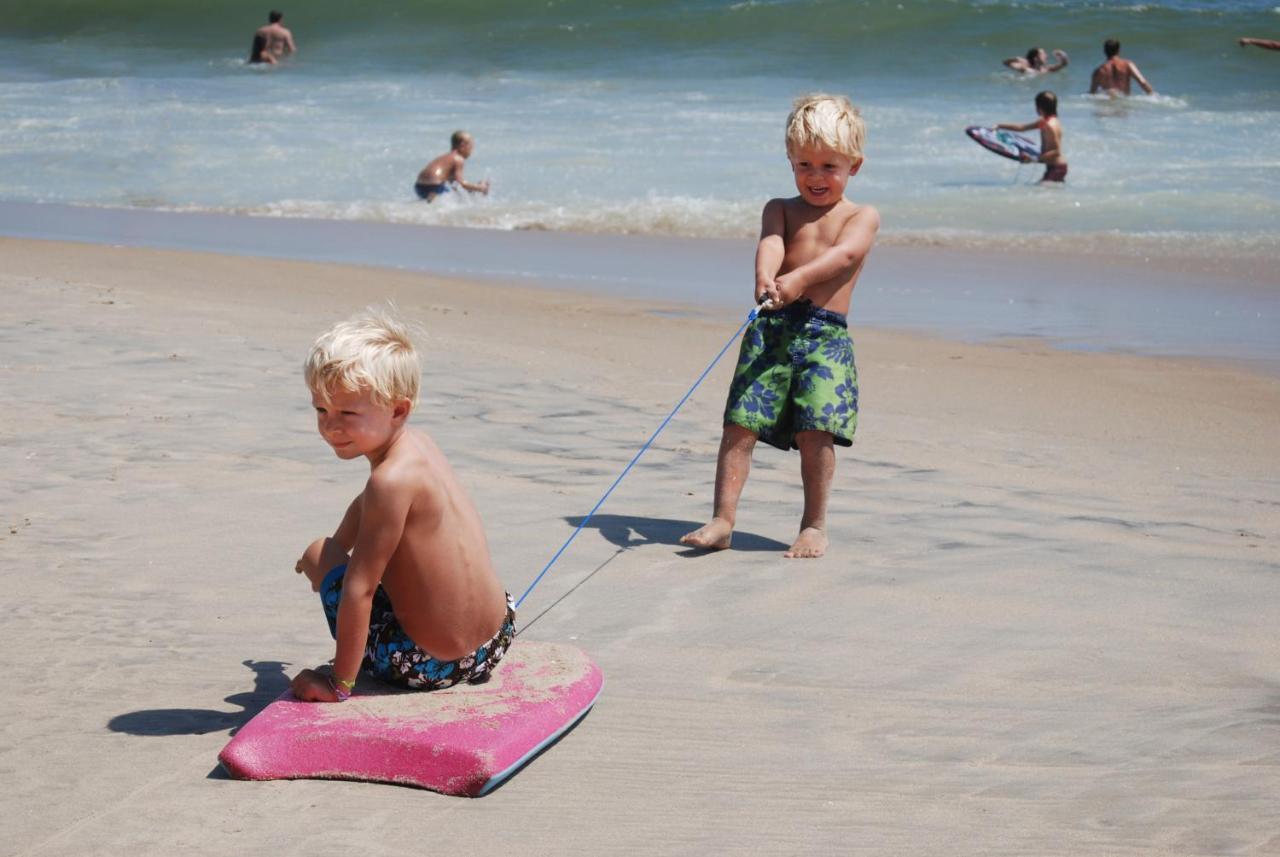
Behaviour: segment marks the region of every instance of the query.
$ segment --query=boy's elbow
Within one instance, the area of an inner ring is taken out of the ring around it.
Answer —
[[[835,260],[841,270],[850,272],[854,271],[861,262],[869,247],[870,241],[874,235],[874,231],[870,231],[865,237],[861,235],[849,242],[841,245],[836,249],[838,254]]]
[[[342,599],[358,603],[371,603],[377,590],[377,584],[366,581],[348,574],[344,577],[342,592]]]

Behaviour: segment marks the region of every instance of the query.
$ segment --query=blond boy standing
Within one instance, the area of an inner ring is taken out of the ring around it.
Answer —
[[[795,448],[800,452],[804,505],[799,534],[784,556],[798,558],[821,557],[827,549],[826,512],[835,466],[834,445],[850,446],[857,422],[857,374],[846,320],[852,292],[879,228],[878,211],[843,198],[846,185],[862,166],[865,126],[857,109],[843,96],[813,95],[798,99],[786,123],[786,148],[798,195],[787,199],[771,199],[764,208],[756,261],[755,301],[767,305],[745,332],[725,411],[725,424],[718,456],[712,520],[680,541],[698,548],[722,549],[730,547],[738,505],[757,438],[784,450]]]
[[[337,645],[331,673],[306,669],[292,680],[293,694],[305,701],[336,702],[348,698],[360,671],[401,687],[429,690],[484,680],[512,643],[515,613],[493,569],[480,517],[437,444],[425,433],[405,425],[417,401],[421,370],[416,350],[403,325],[383,314],[373,311],[336,325],[316,340],[304,368],[321,436],[341,460],[367,459],[372,470],[364,489],[351,504],[333,536],[312,542],[294,568],[307,576],[320,598]]]

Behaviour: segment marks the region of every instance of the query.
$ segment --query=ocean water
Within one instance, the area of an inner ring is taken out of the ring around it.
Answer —
[[[245,66],[252,30],[265,20],[267,4],[242,0],[0,0],[0,200],[499,228],[734,237],[752,236],[766,198],[793,193],[781,129],[793,97],[814,90],[848,93],[868,121],[867,161],[848,195],[881,208],[884,242],[1264,255],[1275,257],[1280,243],[1280,53],[1237,46],[1239,35],[1280,38],[1280,0],[640,0],[502,0],[459,4],[422,0],[280,2],[300,53],[278,68]],[[1042,87],[1057,91],[1071,171],[1066,188],[1036,187],[1040,169],[995,157],[964,137],[966,125],[1035,120],[1033,96]],[[453,194],[427,206],[410,189],[415,175],[459,127],[472,132],[478,144],[466,174],[493,182],[488,198]],[[1157,96],[1115,100],[1084,95],[1105,38],[1115,36],[1157,89]],[[999,62],[1034,45],[1067,50],[1073,62],[1061,73],[1022,80]]]

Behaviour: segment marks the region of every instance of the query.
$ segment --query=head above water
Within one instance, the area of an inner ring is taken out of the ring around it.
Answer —
[[[275,10],[270,10],[268,17],[268,21],[273,24],[278,23],[282,20],[283,16],[282,12]]]
[[[785,140],[788,155],[801,147],[823,147],[844,155],[856,164],[862,161],[865,138],[865,126],[859,111],[846,97],[819,93],[804,96],[796,100],[786,122]]]
[[[457,130],[451,136],[451,148],[455,150],[461,149],[465,144],[473,144],[473,139],[471,135],[464,130]]]
[[[332,391],[341,390],[352,392],[369,391],[374,402],[385,407],[406,399],[414,406],[418,401],[421,373],[420,360],[407,326],[398,320],[386,309],[370,307],[362,313],[335,325],[316,339],[304,364],[304,377],[311,392],[327,402]]]
[[[1025,58],[1028,64],[1033,68],[1041,68],[1047,64],[1047,54],[1043,48],[1038,47],[1034,47],[1027,51]]]
[[[1054,92],[1046,90],[1038,93],[1035,97],[1035,104],[1038,111],[1045,117],[1052,117],[1057,115],[1058,98]]]
[[[1112,38],[1104,41],[1104,54],[1108,59],[1117,56],[1120,51],[1120,42],[1116,39]]]

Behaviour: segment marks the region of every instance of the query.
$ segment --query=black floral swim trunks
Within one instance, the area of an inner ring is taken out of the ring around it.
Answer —
[[[420,648],[403,630],[393,611],[391,603],[383,588],[379,585],[373,600],[370,617],[369,630],[362,666],[363,671],[389,684],[412,689],[433,690],[446,688],[461,682],[480,683],[487,680],[491,671],[508,651],[514,636],[515,611],[511,594],[506,594],[507,610],[503,623],[496,634],[472,653],[456,660],[442,661]],[[324,611],[332,634],[336,640],[337,617],[346,565],[338,566],[327,574],[319,589]]]

